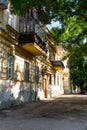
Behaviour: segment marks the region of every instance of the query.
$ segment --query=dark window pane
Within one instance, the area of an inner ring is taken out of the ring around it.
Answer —
[[[6,78],[12,78],[13,72],[13,56],[9,55],[7,57],[7,63],[6,74]]]
[[[24,67],[24,79],[25,81],[29,81],[29,63],[25,62]]]

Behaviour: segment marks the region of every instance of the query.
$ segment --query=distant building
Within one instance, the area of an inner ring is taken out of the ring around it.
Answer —
[[[20,17],[16,15],[11,15],[9,11],[9,9],[5,0],[0,0],[0,109],[6,108],[11,106],[14,105],[19,105],[20,103],[27,102],[40,99],[55,97],[57,97],[62,94],[71,92],[70,91],[69,80],[69,70],[67,66],[67,60],[63,61],[61,61],[61,60],[66,53],[62,46],[56,46],[53,41],[49,36],[48,31],[47,29],[42,27],[38,20],[36,10],[33,8],[26,12],[25,16],[21,17]]]

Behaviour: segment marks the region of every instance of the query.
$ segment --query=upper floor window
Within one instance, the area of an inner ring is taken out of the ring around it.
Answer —
[[[60,55],[59,57],[58,55],[56,60],[60,60]]]
[[[13,27],[14,19],[13,20],[13,15],[9,14],[8,19],[8,24]]]
[[[25,62],[24,65],[24,79],[25,81],[29,81],[29,63]]]
[[[14,59],[12,55],[8,55],[7,58],[7,63],[6,74],[6,78],[12,78],[13,76],[13,71]]]
[[[7,0],[0,0],[0,10],[2,10],[7,9],[8,5],[8,4]]]

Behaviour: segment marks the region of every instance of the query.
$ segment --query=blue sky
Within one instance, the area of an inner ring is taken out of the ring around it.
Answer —
[[[56,21],[52,21],[51,24],[48,24],[47,27],[50,31],[53,27],[61,27],[61,23],[60,25],[59,21],[54,22]]]

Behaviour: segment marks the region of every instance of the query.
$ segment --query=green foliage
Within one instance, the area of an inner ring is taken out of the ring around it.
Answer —
[[[58,20],[60,20],[63,26],[61,27],[64,27],[60,29],[58,28],[52,28],[50,35],[52,36],[55,41],[55,43],[59,45],[63,45],[64,47],[68,52],[69,62],[70,74],[70,78],[72,81],[74,85],[83,86],[86,90],[87,88],[87,60],[86,61],[84,57],[86,57],[87,58],[87,42],[83,42],[86,41],[87,41],[87,11],[85,10],[87,6],[87,4],[86,0],[82,1],[84,0],[62,0],[60,8],[60,12],[58,12]]]
[[[87,37],[86,32],[86,28],[85,30],[82,28],[81,27],[77,22],[76,23],[72,23],[76,21],[74,21],[73,21],[71,22],[67,25],[65,29],[61,30],[62,33],[59,34],[59,30],[57,29],[53,29],[51,30],[51,34],[50,34],[54,39],[57,44],[58,42],[58,45],[63,45],[66,50],[68,51],[69,63],[70,74],[70,78],[72,81],[74,85],[83,86],[86,90],[87,84],[87,60],[86,61],[84,57],[86,57],[87,58],[87,43],[84,43],[84,39]],[[74,28],[73,26],[74,24]]]
[[[44,23],[44,19],[46,19],[48,15],[49,16],[52,18],[50,19],[55,18],[58,20],[62,22],[62,24],[67,25],[68,23],[68,21],[69,17],[78,16],[78,19],[82,20],[87,21],[87,9],[86,11],[87,5],[87,1],[85,0],[7,0],[10,1],[11,4],[13,8],[15,13],[19,15],[24,15],[29,8],[34,7],[38,10],[42,12],[45,12],[46,14],[47,15],[43,15],[43,13],[41,13],[44,17],[44,18],[43,20],[41,15],[41,19]],[[49,19],[47,19],[48,21],[49,23]],[[42,8],[45,7],[45,9]]]
[[[21,16],[25,14],[29,8],[34,7],[37,9],[38,16],[39,20],[43,22],[45,24],[50,23],[51,19],[50,11],[48,7],[49,3],[50,3],[49,0],[9,0],[9,1],[11,4],[11,12],[12,12]]]

